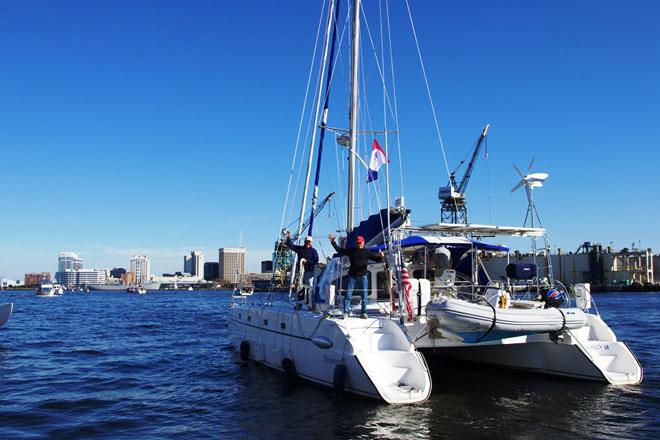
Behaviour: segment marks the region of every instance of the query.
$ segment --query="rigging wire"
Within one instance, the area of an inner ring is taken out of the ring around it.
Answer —
[[[309,93],[314,66],[317,52],[320,33],[323,21],[325,6],[325,1],[324,3],[319,18],[317,29],[316,39],[309,71],[305,95],[301,112],[295,146],[289,176],[285,200],[280,223],[280,227],[277,233],[279,237],[283,227],[288,207],[292,181],[296,163],[296,160],[300,146],[300,138],[304,121],[304,116],[306,112],[306,108],[309,97]]]
[[[394,60],[392,46],[392,34],[390,25],[391,23],[389,12],[389,3],[387,0],[385,3],[387,30],[388,40],[390,69],[391,77],[392,91],[394,107],[394,117],[395,131],[399,133],[398,102],[397,101],[396,85],[394,69]],[[401,136],[396,136],[397,145],[399,172],[401,191],[401,196],[405,197],[402,162],[401,147]]]
[[[430,104],[435,126],[441,149],[442,155],[447,173],[448,179],[450,176],[450,172],[443,142],[434,103],[432,97],[429,83],[421,52],[421,51],[409,4],[409,0],[405,0],[405,2],[412,30],[422,71],[427,92],[428,97]]]

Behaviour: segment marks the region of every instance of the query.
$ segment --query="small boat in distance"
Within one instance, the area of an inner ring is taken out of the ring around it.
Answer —
[[[7,303],[3,304],[0,304],[0,327],[2,327],[10,318],[12,313],[13,307],[13,303]]]
[[[55,294],[56,288],[51,282],[43,281],[37,290],[37,296],[47,297],[54,296],[55,296],[56,292]]]

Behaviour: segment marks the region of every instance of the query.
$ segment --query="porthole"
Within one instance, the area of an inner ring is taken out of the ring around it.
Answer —
[[[264,318],[263,323],[266,327],[268,325],[268,321],[269,320],[265,319]]]
[[[283,321],[280,325],[281,329],[285,329],[286,327],[286,325]]]

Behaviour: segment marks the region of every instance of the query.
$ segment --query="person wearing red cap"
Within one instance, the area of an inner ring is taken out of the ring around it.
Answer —
[[[378,261],[382,261],[384,256],[382,252],[378,253],[372,252],[365,248],[365,242],[364,237],[358,236],[356,240],[357,248],[348,249],[340,247],[336,244],[334,235],[330,234],[329,237],[331,244],[338,254],[348,256],[350,263],[348,278],[347,291],[343,306],[344,318],[348,317],[353,291],[357,283],[361,289],[361,318],[367,318],[366,308],[368,299],[368,289],[367,266],[369,260]]]

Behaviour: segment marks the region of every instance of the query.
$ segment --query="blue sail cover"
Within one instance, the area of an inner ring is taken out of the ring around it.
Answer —
[[[347,239],[346,248],[356,248],[356,236],[363,236],[365,240],[365,245],[368,247],[383,243],[387,228],[387,209],[383,209],[377,214],[372,215],[363,221],[348,234]],[[399,227],[404,223],[411,210],[400,208],[389,208],[390,224],[392,229]]]

